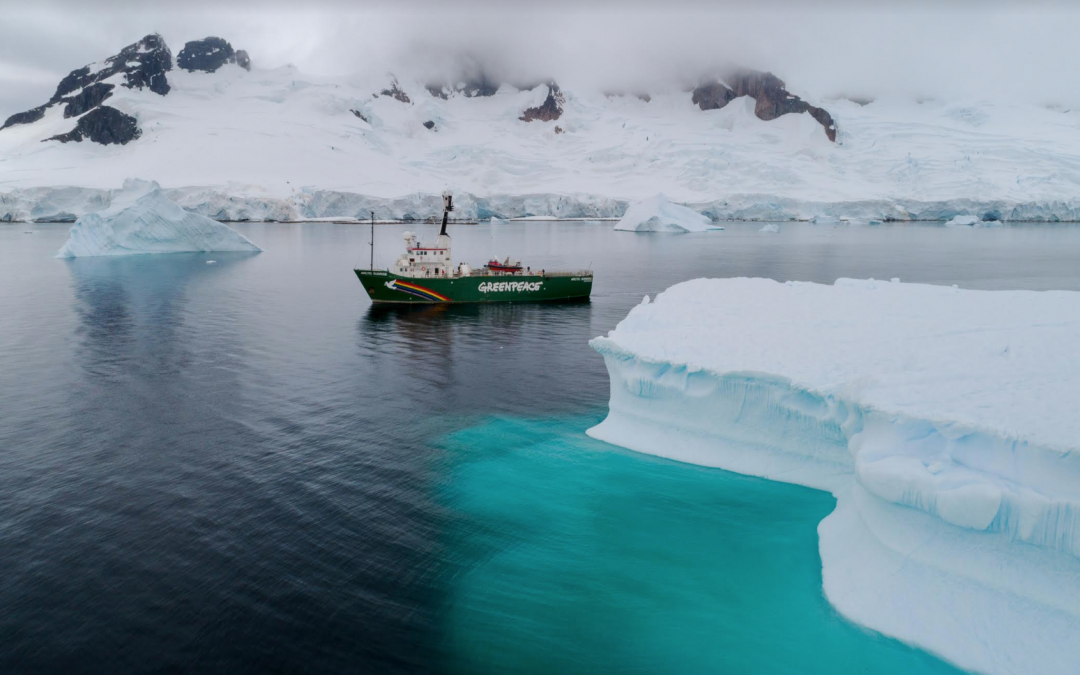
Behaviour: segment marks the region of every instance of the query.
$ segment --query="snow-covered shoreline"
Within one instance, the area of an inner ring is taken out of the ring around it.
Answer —
[[[421,219],[438,214],[441,191],[454,190],[461,218],[621,218],[628,205],[658,192],[715,220],[947,220],[970,215],[982,221],[1080,221],[1080,111],[1050,108],[1023,101],[1002,103],[974,100],[915,101],[883,98],[864,106],[843,98],[814,100],[834,117],[839,131],[834,144],[810,114],[787,114],[768,121],[756,117],[754,99],[740,95],[721,109],[703,109],[675,85],[650,93],[649,100],[606,94],[585,86],[563,86],[560,116],[548,121],[522,122],[523,111],[542,102],[549,89],[520,90],[506,84],[491,96],[433,95],[419,82],[399,81],[408,98],[384,95],[389,80],[344,83],[305,76],[293,68],[248,71],[231,63],[212,73],[169,70],[169,95],[116,85],[107,105],[137,121],[142,135],[124,145],[48,140],[71,129],[74,121],[56,104],[37,121],[0,130],[0,220],[72,219],[104,207],[111,193],[129,176],[158,181],[186,209],[222,221],[344,218]]]
[[[847,222],[946,222],[958,216],[973,216],[985,221],[1016,222],[1080,222],[1080,199],[1043,202],[962,199],[935,201],[893,199],[835,202],[812,202],[749,193],[705,202],[690,202],[685,205],[717,221],[808,221],[825,218]],[[189,211],[222,222],[264,221],[269,222],[310,222],[339,220],[368,222],[372,211],[377,221],[421,220],[441,214],[441,194],[414,193],[395,197],[380,197],[348,192],[305,188],[283,196],[248,187],[222,188],[198,187],[166,188],[168,197]],[[622,217],[632,199],[582,193],[499,194],[480,196],[466,192],[456,194],[456,217],[467,220],[548,218],[555,220],[616,220]],[[120,190],[61,186],[0,190],[0,222],[73,222],[81,216],[106,209]]]
[[[612,384],[608,418],[588,432],[596,438],[642,452],[830,491],[838,506],[819,526],[825,595],[840,612],[856,622],[934,652],[962,667],[996,675],[1033,672],[1060,675],[1074,672],[1080,648],[1073,638],[1080,629],[1080,478],[1074,401],[1080,394],[1080,294],[1070,292],[978,291],[900,283],[842,280],[832,286],[753,279],[699,280],[680,284],[635,309],[609,335],[591,341],[607,365]]]

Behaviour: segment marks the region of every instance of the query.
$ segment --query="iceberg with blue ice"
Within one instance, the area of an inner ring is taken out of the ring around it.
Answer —
[[[637,451],[831,491],[837,508],[818,526],[825,596],[848,619],[938,654],[966,669],[997,675],[1019,673],[1072,674],[1080,659],[1080,470],[1080,292],[981,291],[894,282],[839,280],[833,285],[750,279],[699,279],[675,286],[634,308],[616,329],[590,343],[604,358],[610,375],[609,415],[589,435]]]
[[[709,217],[682,205],[672,203],[662,193],[631,205],[613,229],[622,231],[674,233],[699,232],[711,230],[723,230],[723,227],[716,226]]]
[[[113,196],[110,205],[103,210],[87,214],[79,218],[71,229],[69,239],[56,254],[61,258],[183,252],[259,252],[260,248],[232,228],[199,214],[189,212],[168,198],[157,182],[129,179],[124,182],[123,190]]]

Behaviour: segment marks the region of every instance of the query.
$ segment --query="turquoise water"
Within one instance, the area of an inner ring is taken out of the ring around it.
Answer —
[[[835,506],[830,494],[633,453],[587,438],[583,431],[603,418],[598,415],[542,419],[492,418],[449,436],[444,443],[451,471],[440,489],[443,503],[460,521],[446,544],[460,571],[445,602],[445,647],[452,670],[462,673],[867,673],[896,674],[960,672],[931,656],[845,621],[823,597],[816,526]]]
[[[590,303],[373,308],[351,270],[369,259],[369,228],[352,225],[241,223],[235,227],[265,249],[261,254],[203,254],[56,260],[71,225],[0,224],[0,654],[0,675],[208,673],[683,673],[931,673],[949,670],[937,660],[844,622],[822,598],[815,527],[833,506],[830,495],[636,455],[590,441],[583,433],[606,409],[610,387],[606,367],[587,341],[614,328],[640,300],[688,278],[746,276],[831,282],[839,276],[890,278],[982,288],[1079,289],[1080,227],[1060,225],[984,229],[898,225],[856,228],[782,224],[779,235],[759,234],[760,223],[727,223],[725,232],[666,237],[613,232],[610,224],[534,223],[479,224],[453,230],[455,259],[473,261],[518,254],[535,268],[593,268],[597,278]],[[401,249],[400,227],[377,228],[376,263],[391,261]]]

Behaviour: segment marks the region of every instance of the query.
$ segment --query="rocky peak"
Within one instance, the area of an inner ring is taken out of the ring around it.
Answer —
[[[401,89],[396,78],[393,78],[390,89],[384,89],[379,93],[384,96],[388,96],[401,102],[409,104],[411,101],[407,94]]]
[[[51,99],[40,107],[10,116],[0,129],[19,124],[28,124],[40,120],[48,108],[61,103],[65,104],[64,117],[78,116],[97,108],[113,94],[114,85],[103,81],[121,73],[124,80],[121,84],[128,88],[147,89],[160,95],[165,95],[171,90],[166,74],[172,67],[172,53],[159,34],[150,34],[139,41],[125,47],[117,54],[106,59],[102,62],[88,65],[73,71],[62,79]],[[115,138],[134,139],[126,129],[135,123],[133,118],[111,108],[115,114],[105,114],[102,119],[117,120],[116,114],[128,119],[123,129],[117,128]],[[75,130],[64,136],[75,134]],[[92,138],[92,134],[82,134]]]
[[[828,139],[835,142],[836,134],[836,125],[831,115],[823,109],[811,105],[786,90],[784,81],[769,72],[746,70],[739,70],[725,78],[727,84],[718,81],[706,82],[693,90],[692,101],[703,110],[720,109],[736,97],[749,96],[755,100],[755,115],[760,119],[768,121],[789,113],[808,113],[823,126]]]
[[[222,38],[212,36],[203,39],[187,42],[177,57],[177,67],[191,72],[198,71],[213,73],[226,64],[238,64],[246,70],[250,70],[250,58],[245,50],[235,51],[230,43]]]
[[[562,106],[565,102],[565,98],[557,84],[553,80],[547,84],[548,88],[548,94],[543,103],[539,106],[527,108],[519,118],[521,121],[530,122],[535,120],[542,121],[554,121],[561,117],[563,110]]]
[[[165,72],[172,70],[172,53],[159,34],[146,35],[142,40],[125,47],[117,54],[108,58],[102,64],[92,64],[73,71],[62,79],[49,103],[56,103],[68,95],[90,85],[109,78],[123,72],[125,81],[123,85],[129,88],[148,88],[152,91],[161,95],[166,95],[170,89]]]

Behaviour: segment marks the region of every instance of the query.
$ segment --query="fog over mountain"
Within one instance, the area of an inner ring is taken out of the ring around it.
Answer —
[[[778,73],[799,95],[876,97],[889,96],[999,100],[1020,98],[1044,104],[1080,105],[1080,80],[1063,77],[1080,58],[1080,44],[1072,38],[1080,27],[1080,8],[1065,2],[844,2],[691,3],[687,2],[549,2],[538,8],[533,3],[503,2],[250,3],[237,1],[154,4],[121,0],[117,2],[39,2],[4,8],[6,31],[0,43],[0,119],[48,99],[58,80],[77,65],[100,59],[149,33],[160,32],[171,45],[217,34],[245,47],[260,68],[294,64],[303,72],[347,79],[389,71],[410,73],[419,78],[446,78],[479,66],[499,79],[523,81],[554,77],[565,86],[593,86],[607,90],[677,86],[735,64]]]

